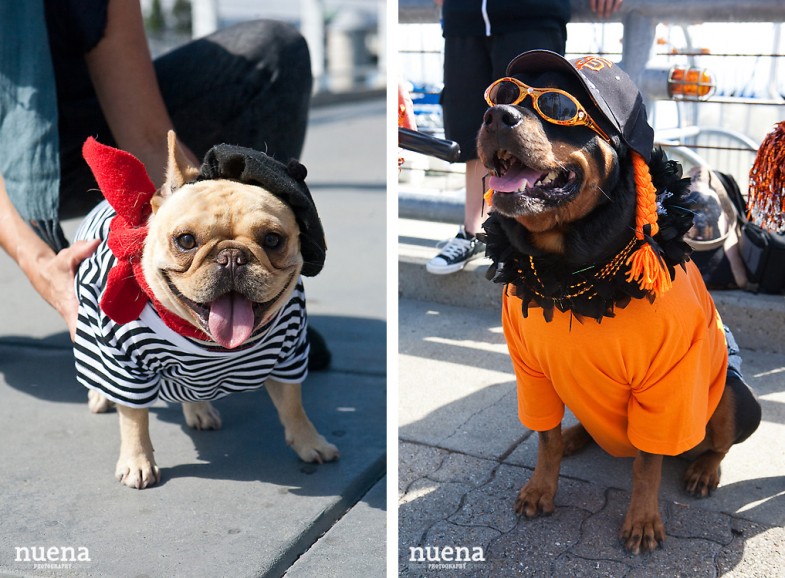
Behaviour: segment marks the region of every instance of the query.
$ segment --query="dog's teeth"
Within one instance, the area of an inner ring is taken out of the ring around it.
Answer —
[[[558,171],[551,171],[546,175],[542,176],[539,181],[540,183],[544,185],[552,183],[559,175]]]

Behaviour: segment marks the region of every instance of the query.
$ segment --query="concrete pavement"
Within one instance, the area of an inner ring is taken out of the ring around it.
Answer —
[[[273,407],[266,393],[236,395],[216,402],[225,423],[221,432],[195,432],[186,427],[179,407],[161,402],[151,411],[151,433],[162,474],[161,485],[142,491],[126,489],[113,479],[119,441],[117,414],[91,415],[86,406],[86,390],[75,381],[70,343],[58,316],[38,297],[5,255],[0,256],[0,313],[0,418],[4,424],[0,443],[0,576],[312,576],[380,576],[385,570],[386,374],[385,221],[385,103],[379,100],[314,108],[302,160],[309,170],[309,183],[323,221],[330,248],[323,274],[305,281],[311,324],[325,336],[334,356],[329,371],[312,373],[304,385],[304,405],[316,427],[342,450],[340,461],[320,466],[302,463],[286,445]],[[356,275],[358,261],[366,274]]]
[[[714,295],[726,321],[730,321],[743,351],[745,378],[758,391],[763,407],[763,422],[752,438],[733,448],[723,463],[723,481],[712,497],[700,501],[683,493],[679,481],[687,462],[677,458],[665,459],[660,505],[668,537],[663,549],[636,558],[626,553],[616,538],[630,497],[630,459],[613,459],[595,446],[563,461],[554,515],[533,520],[518,520],[511,509],[519,488],[530,478],[536,459],[537,437],[518,422],[514,377],[499,322],[499,288],[484,280],[484,262],[474,261],[465,271],[441,278],[424,272],[424,261],[435,254],[434,242],[454,235],[456,226],[403,220],[399,224],[399,563],[401,576],[506,576],[684,576],[785,577],[785,345],[785,298],[734,292]],[[465,567],[429,566],[427,560],[446,547],[467,548],[470,560]]]

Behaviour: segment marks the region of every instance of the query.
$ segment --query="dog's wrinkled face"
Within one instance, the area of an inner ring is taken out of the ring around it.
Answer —
[[[532,242],[543,250],[554,253],[563,253],[563,232],[569,224],[584,217],[607,199],[603,192],[613,189],[618,177],[616,148],[586,126],[560,126],[542,119],[533,107],[530,96],[516,106],[500,104],[486,110],[477,140],[479,158],[491,174],[490,187],[495,191],[492,200],[494,210],[507,217],[513,218],[531,233]],[[549,72],[532,77],[515,76],[529,85],[540,88],[557,87],[577,97],[595,121],[600,122],[596,108],[584,98],[576,81],[561,74]]]
[[[210,335],[215,342],[228,349],[241,346],[255,330],[269,320],[289,298],[297,282],[303,262],[300,250],[299,229],[292,209],[268,191],[259,187],[228,180],[205,180],[186,185],[196,174],[196,169],[187,164],[172,138],[170,142],[170,157],[167,181],[153,201],[154,212],[151,218],[142,262],[145,279],[156,297],[164,307]]]

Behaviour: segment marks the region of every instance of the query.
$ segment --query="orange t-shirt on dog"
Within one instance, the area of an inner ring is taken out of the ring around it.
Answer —
[[[503,326],[517,378],[519,417],[525,426],[538,432],[555,428],[563,418],[565,405],[569,407],[598,444],[610,454],[618,457],[633,456],[640,450],[655,454],[676,455],[690,449],[703,440],[707,423],[719,403],[725,385],[727,351],[722,323],[699,272],[692,262],[688,262],[686,273],[679,267],[672,288],[652,303],[645,299],[634,299],[623,309],[616,309],[616,317],[603,319],[600,325],[594,319],[571,320],[571,313],[554,310],[553,321],[546,322],[538,309],[530,308],[528,319],[521,315],[521,300],[504,292],[502,313]]]

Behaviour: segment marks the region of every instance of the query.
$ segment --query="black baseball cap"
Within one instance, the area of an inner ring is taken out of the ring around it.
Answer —
[[[545,50],[532,50],[519,55],[511,61],[507,68],[507,75],[511,77],[523,73],[536,73],[550,71],[561,71],[569,74],[578,79],[589,97],[612,128],[630,148],[639,153],[649,163],[653,147],[654,133],[652,127],[648,124],[646,110],[640,91],[630,77],[615,63],[603,57],[595,55],[568,60],[557,53]]]

